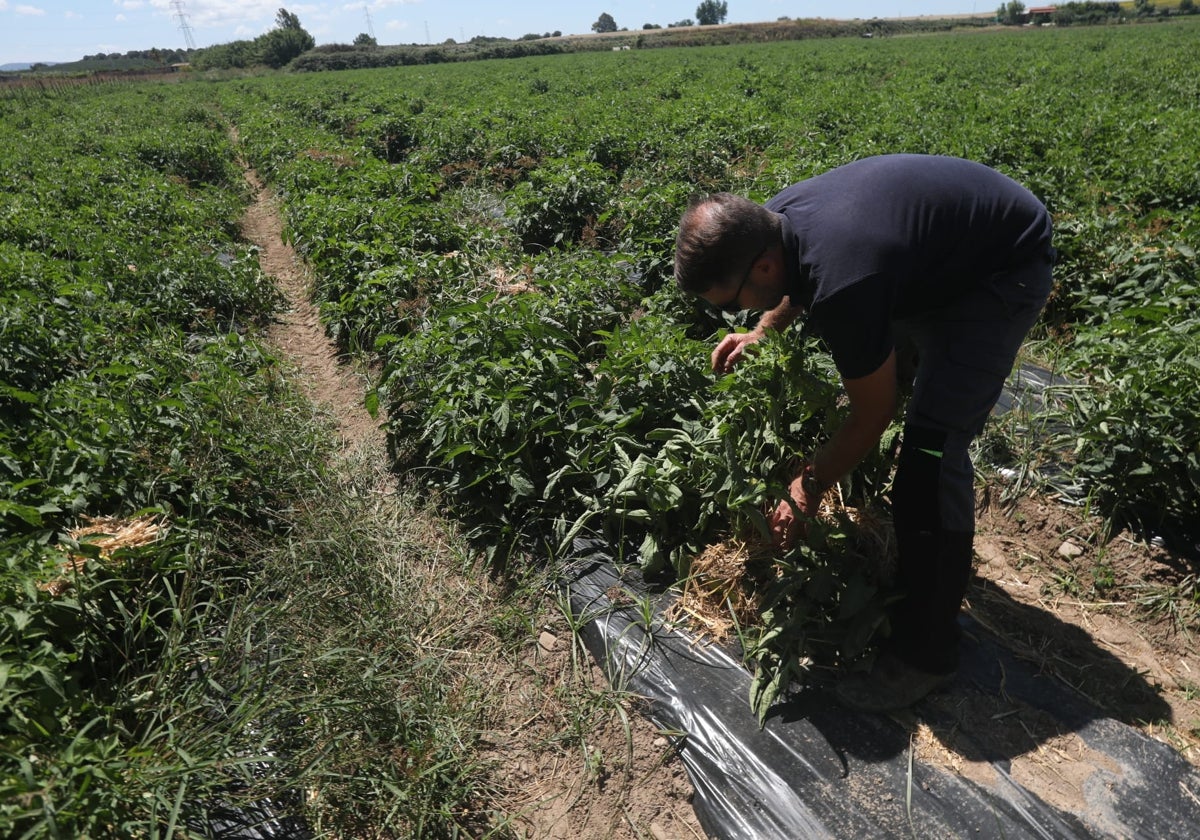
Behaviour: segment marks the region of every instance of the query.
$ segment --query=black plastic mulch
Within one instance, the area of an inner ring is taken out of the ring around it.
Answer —
[[[748,703],[750,675],[740,662],[718,646],[701,644],[657,621],[647,633],[640,612],[613,604],[610,591],[646,592],[635,572],[621,576],[601,546],[584,546],[563,581],[576,615],[586,620],[582,639],[613,683],[643,698],[643,713],[663,731],[685,733],[674,739],[696,792],[693,804],[700,823],[712,837],[721,838],[1032,838],[1194,838],[1200,836],[1200,773],[1173,749],[1108,716],[1055,679],[1037,674],[976,624],[966,621],[963,665],[952,688],[917,705],[907,718],[849,712],[823,688],[804,688],[771,710],[762,729]],[[1050,719],[1053,730],[1078,736],[1073,745],[1086,756],[1068,756],[1074,776],[1061,784],[1070,793],[1049,803],[1014,779],[1013,760],[1040,749],[1036,730],[1023,745],[1007,745],[995,737],[1005,716],[1019,714]],[[934,730],[952,733],[954,753],[971,759],[975,773],[957,773],[944,761],[927,761],[913,745],[914,722],[919,719]],[[962,708],[983,710],[983,714],[957,716]],[[657,594],[659,616],[667,596]]]

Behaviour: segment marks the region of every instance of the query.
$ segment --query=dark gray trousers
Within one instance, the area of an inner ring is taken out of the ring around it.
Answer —
[[[959,631],[956,619],[970,578],[975,520],[974,473],[968,450],[973,439],[979,435],[1014,365],[1017,352],[1045,304],[1052,286],[1050,254],[1045,259],[991,276],[966,297],[938,311],[896,323],[898,341],[909,341],[916,351],[917,364],[892,491],[892,502],[899,554],[898,582],[903,595],[891,614],[891,635],[887,644],[897,656],[915,666],[934,673],[949,672],[957,667]]]

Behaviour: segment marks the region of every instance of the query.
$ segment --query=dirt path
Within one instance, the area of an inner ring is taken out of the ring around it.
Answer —
[[[310,301],[308,271],[292,247],[282,239],[283,222],[274,199],[253,170],[246,169],[246,179],[253,189],[255,198],[242,219],[243,236],[259,247],[259,262],[264,273],[275,280],[288,299],[289,308],[269,330],[268,338],[286,357],[296,364],[303,387],[315,404],[328,413],[336,423],[345,452],[367,446],[384,449],[384,432],[366,410],[363,399],[365,378],[355,372],[354,367],[339,360],[332,342],[328,340],[320,323],[317,307]]]

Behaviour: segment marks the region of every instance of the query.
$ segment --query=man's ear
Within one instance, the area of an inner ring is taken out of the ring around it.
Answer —
[[[754,272],[763,271],[769,272],[769,280],[782,282],[786,274],[783,261],[783,249],[781,245],[767,249],[756,261],[752,269]]]

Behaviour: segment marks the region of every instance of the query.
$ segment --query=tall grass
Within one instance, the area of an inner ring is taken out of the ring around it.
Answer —
[[[490,813],[497,794],[477,745],[492,708],[486,656],[503,657],[503,644],[491,624],[497,609],[488,585],[472,578],[473,561],[414,498],[390,488],[380,452],[348,464],[314,494],[298,500],[293,529],[284,539],[263,541],[249,552],[259,573],[230,613],[230,637],[240,641],[224,648],[237,654],[229,666],[240,669],[252,661],[259,679],[269,682],[275,708],[258,726],[271,734],[274,756],[269,777],[275,787],[304,792],[304,809],[314,830],[355,837],[443,837],[505,833],[504,818]]]
[[[471,561],[413,498],[387,489],[380,456],[332,471],[317,463],[272,531],[237,526],[211,536],[182,526],[154,545],[92,557],[57,598],[19,579],[20,560],[38,555],[10,543],[5,605],[5,678],[0,685],[8,720],[0,747],[0,833],[10,837],[202,836],[216,825],[248,826],[267,816],[281,822],[289,836],[303,825],[323,835],[366,837],[508,836],[507,817],[492,811],[499,794],[478,742],[492,715],[489,657],[504,659],[507,639],[528,631],[528,615],[502,606],[486,584],[470,582]],[[297,428],[260,418],[260,432],[280,440],[297,440]],[[50,648],[65,677],[27,652]],[[76,630],[67,641],[62,628],[70,621]]]

